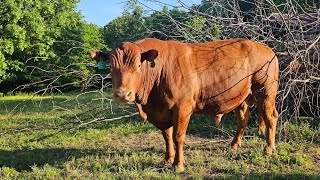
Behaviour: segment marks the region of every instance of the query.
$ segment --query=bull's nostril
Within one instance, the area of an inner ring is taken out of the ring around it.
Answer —
[[[119,101],[126,102],[130,100],[131,100],[131,98],[132,92],[128,91],[119,90],[115,90],[113,94],[114,99]]]

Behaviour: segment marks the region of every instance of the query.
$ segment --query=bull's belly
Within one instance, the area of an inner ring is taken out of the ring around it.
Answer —
[[[201,104],[196,106],[198,107],[194,110],[194,114],[202,114],[213,115],[224,114],[228,113],[233,110],[241,104],[241,102],[239,102],[229,103],[222,106],[217,102],[213,103],[198,103]]]
[[[211,115],[224,114],[229,112],[233,110],[237,107],[244,101],[245,101],[248,96],[251,92],[251,91],[250,87],[246,87],[244,91],[235,92],[217,96],[209,97],[201,99],[196,103],[196,107],[194,111],[195,114],[206,114]]]

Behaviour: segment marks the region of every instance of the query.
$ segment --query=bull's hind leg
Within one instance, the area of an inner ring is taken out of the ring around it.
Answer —
[[[236,135],[233,140],[231,144],[231,146],[233,149],[237,149],[239,145],[240,148],[241,146],[241,141],[250,116],[249,107],[247,103],[245,102],[244,102],[238,106],[235,110],[235,112],[237,116],[238,119],[237,124],[237,130]]]
[[[265,121],[262,115],[261,114],[263,113],[261,113],[259,108],[259,118],[258,133],[260,135],[265,135],[266,128]]]
[[[261,62],[266,62],[263,64],[261,64],[260,68],[255,72],[252,78],[252,91],[257,101],[257,105],[259,110],[259,115],[260,119],[259,126],[259,131],[262,132],[266,129],[267,142],[268,146],[266,150],[268,154],[272,154],[272,153],[275,148],[275,141],[276,125],[278,117],[278,113],[275,106],[275,100],[277,92],[278,86],[279,67],[277,58],[270,48],[269,50],[266,50],[264,56],[259,57]]]
[[[270,91],[266,88],[263,93],[258,93],[257,96],[257,103],[259,111],[259,116],[261,117],[265,124],[266,128],[267,142],[268,146],[266,150],[267,154],[272,154],[272,153],[275,148],[275,140],[276,126],[278,117],[278,113],[275,106],[275,101],[276,91]]]
[[[258,131],[259,135],[263,135],[265,134],[265,130],[266,128],[264,118],[260,115],[259,118],[259,122]],[[248,105],[248,106],[252,107],[254,103],[254,96],[251,94],[247,97],[246,102]],[[260,114],[262,113],[258,113]]]

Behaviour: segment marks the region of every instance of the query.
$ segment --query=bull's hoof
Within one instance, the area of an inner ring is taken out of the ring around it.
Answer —
[[[260,123],[258,127],[258,134],[261,136],[265,136],[266,134],[266,128],[265,124],[261,123]]]
[[[238,145],[231,145],[231,150],[236,151],[237,151],[238,147]]]
[[[183,166],[174,166],[174,172],[178,174],[180,174],[184,172],[185,171],[185,167]]]
[[[161,164],[161,168],[162,167],[166,169],[168,168],[168,169],[172,168],[173,164],[173,162],[169,161],[165,161],[167,160],[163,161]]]
[[[272,155],[274,150],[276,149],[272,147],[267,147],[266,150],[266,154],[268,155]]]
[[[231,144],[231,149],[235,151],[237,151],[238,147],[242,147],[240,146],[242,145],[237,143],[233,142]]]
[[[266,133],[265,134],[265,129],[260,129],[259,127],[258,131],[258,135],[261,136],[263,136],[264,137]]]

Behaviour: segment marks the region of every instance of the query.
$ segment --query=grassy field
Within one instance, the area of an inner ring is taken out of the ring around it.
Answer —
[[[160,131],[136,115],[129,115],[136,111],[132,105],[111,102],[109,93],[96,93],[37,96],[23,94],[12,96],[7,96],[0,98],[0,179],[320,179],[320,118],[302,118],[298,120],[287,122],[283,122],[278,126],[277,141],[277,149],[271,157],[264,154],[264,149],[266,145],[264,138],[257,135],[257,126],[256,117],[252,117],[246,132],[242,148],[235,152],[230,149],[229,145],[235,132],[236,123],[235,118],[232,114],[223,118],[220,127],[216,127],[211,117],[201,116],[193,116],[189,125],[187,138],[185,144],[185,156],[187,164],[187,171],[182,174],[175,174],[169,169],[164,169],[161,165],[164,155],[164,142]],[[114,118],[125,116],[115,121]]]

